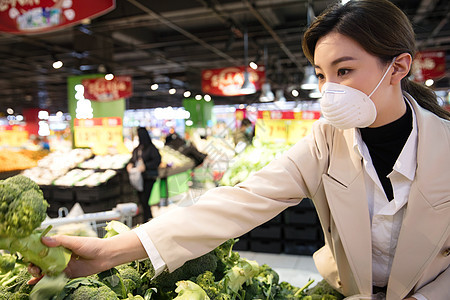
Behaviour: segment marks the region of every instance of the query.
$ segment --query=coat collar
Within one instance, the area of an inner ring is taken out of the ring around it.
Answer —
[[[417,165],[415,180],[412,184],[408,203],[399,237],[388,286],[388,299],[400,299],[405,297],[418,281],[423,271],[433,260],[437,255],[448,236],[450,207],[448,204],[450,200],[448,184],[450,159],[448,153],[450,146],[450,122],[440,119],[430,112],[420,107],[410,95],[406,95],[410,101],[416,113],[418,128]]]

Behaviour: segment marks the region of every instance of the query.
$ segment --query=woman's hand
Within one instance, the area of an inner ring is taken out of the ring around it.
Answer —
[[[148,257],[146,252],[135,232],[130,231],[105,239],[90,237],[81,237],[60,235],[49,237],[43,237],[42,241],[46,246],[51,247],[62,246],[72,251],[72,256],[67,267],[64,271],[69,278],[82,277],[98,273],[116,266],[136,260],[143,259]],[[37,283],[42,277],[41,271],[38,267],[31,265],[28,272],[35,277],[29,281],[29,284]]]
[[[62,246],[72,251],[72,256],[67,267],[64,271],[68,277],[72,278],[77,277],[82,277],[98,273],[113,267],[109,264],[110,260],[109,254],[107,252],[108,248],[106,244],[107,240],[98,238],[88,237],[76,237],[72,236],[58,235],[59,236],[47,237],[43,237],[42,242],[49,247],[53,247]],[[34,277],[27,283],[32,284],[37,283],[42,277],[40,270],[37,266],[30,265],[29,272]]]

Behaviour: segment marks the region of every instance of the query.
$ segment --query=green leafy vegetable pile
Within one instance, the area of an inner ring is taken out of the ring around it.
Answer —
[[[37,290],[40,281],[33,290],[25,282],[31,278],[24,266],[17,262],[13,269],[1,275],[0,300],[7,299],[29,299],[29,295],[36,295],[30,299],[70,300],[177,300],[250,300],[254,299],[267,300],[340,300],[344,297],[336,292],[324,281],[318,283],[315,287],[308,289],[313,281],[312,279],[302,288],[295,287],[286,282],[279,282],[279,275],[267,265],[259,265],[254,261],[243,258],[236,252],[231,250],[236,240],[229,240],[214,250],[196,259],[186,262],[183,266],[171,273],[165,272],[156,277],[153,267],[148,259],[125,264],[91,276],[64,281],[64,288],[57,288],[58,292],[48,293],[49,285],[45,284]],[[56,286],[61,283],[49,282]],[[5,260],[11,259],[7,255]]]
[[[231,164],[221,179],[220,184],[226,186],[233,186],[243,181],[255,172],[261,169],[276,158],[289,149],[289,146],[285,144],[275,144],[271,143],[257,146],[249,146],[241,153],[234,158]]]
[[[292,299],[311,300],[339,300],[344,298],[323,281],[310,290],[311,281],[302,288],[295,287],[286,282],[279,282],[279,275],[267,265],[260,265],[256,262],[243,258],[231,249],[236,241],[231,239],[207,254],[189,261],[171,273],[165,271],[157,276],[149,259],[131,262],[91,276],[69,280],[62,272],[70,259],[71,253],[62,247],[49,248],[41,243],[41,237],[47,233],[48,229],[42,232],[36,230],[44,219],[47,205],[37,184],[21,175],[0,181],[0,249],[5,249],[11,253],[0,255],[0,300],[87,300],[246,300],[258,299],[263,300],[288,300]],[[45,275],[34,287],[26,284],[31,277],[26,268],[28,261],[40,267]],[[107,232],[105,239],[129,230],[127,226],[117,221],[111,221],[106,227]]]

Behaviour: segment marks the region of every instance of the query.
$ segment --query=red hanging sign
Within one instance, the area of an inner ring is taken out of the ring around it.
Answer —
[[[417,53],[416,57],[413,62],[412,69],[412,73],[414,76],[414,81],[420,82],[424,82],[428,79],[432,79],[439,78],[445,75],[446,67],[445,55],[445,51],[422,51]]]
[[[39,33],[52,31],[80,23],[84,19],[93,18],[106,13],[115,8],[115,0],[109,0],[23,0],[19,1],[15,0],[0,0],[0,31],[18,34]]]
[[[92,79],[86,79],[82,80],[82,84],[84,87],[84,97],[89,100],[96,101],[105,102],[117,100],[122,98],[126,98],[131,97],[132,93],[132,80],[130,76],[116,76],[111,80],[107,80],[103,77]]]
[[[207,94],[221,96],[237,96],[246,94],[241,92],[241,88],[244,82],[244,76],[245,66],[238,67],[232,67],[216,69],[202,70],[202,91]],[[250,83],[254,85],[256,91],[260,90],[265,80],[265,74],[264,67],[260,67],[256,70],[248,68]]]

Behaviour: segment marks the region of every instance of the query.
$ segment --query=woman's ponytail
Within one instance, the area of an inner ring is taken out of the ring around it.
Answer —
[[[402,89],[413,97],[421,107],[432,112],[441,118],[448,120],[450,120],[450,112],[442,108],[437,101],[437,97],[434,91],[422,85],[412,81],[407,78],[404,78],[401,83]]]

